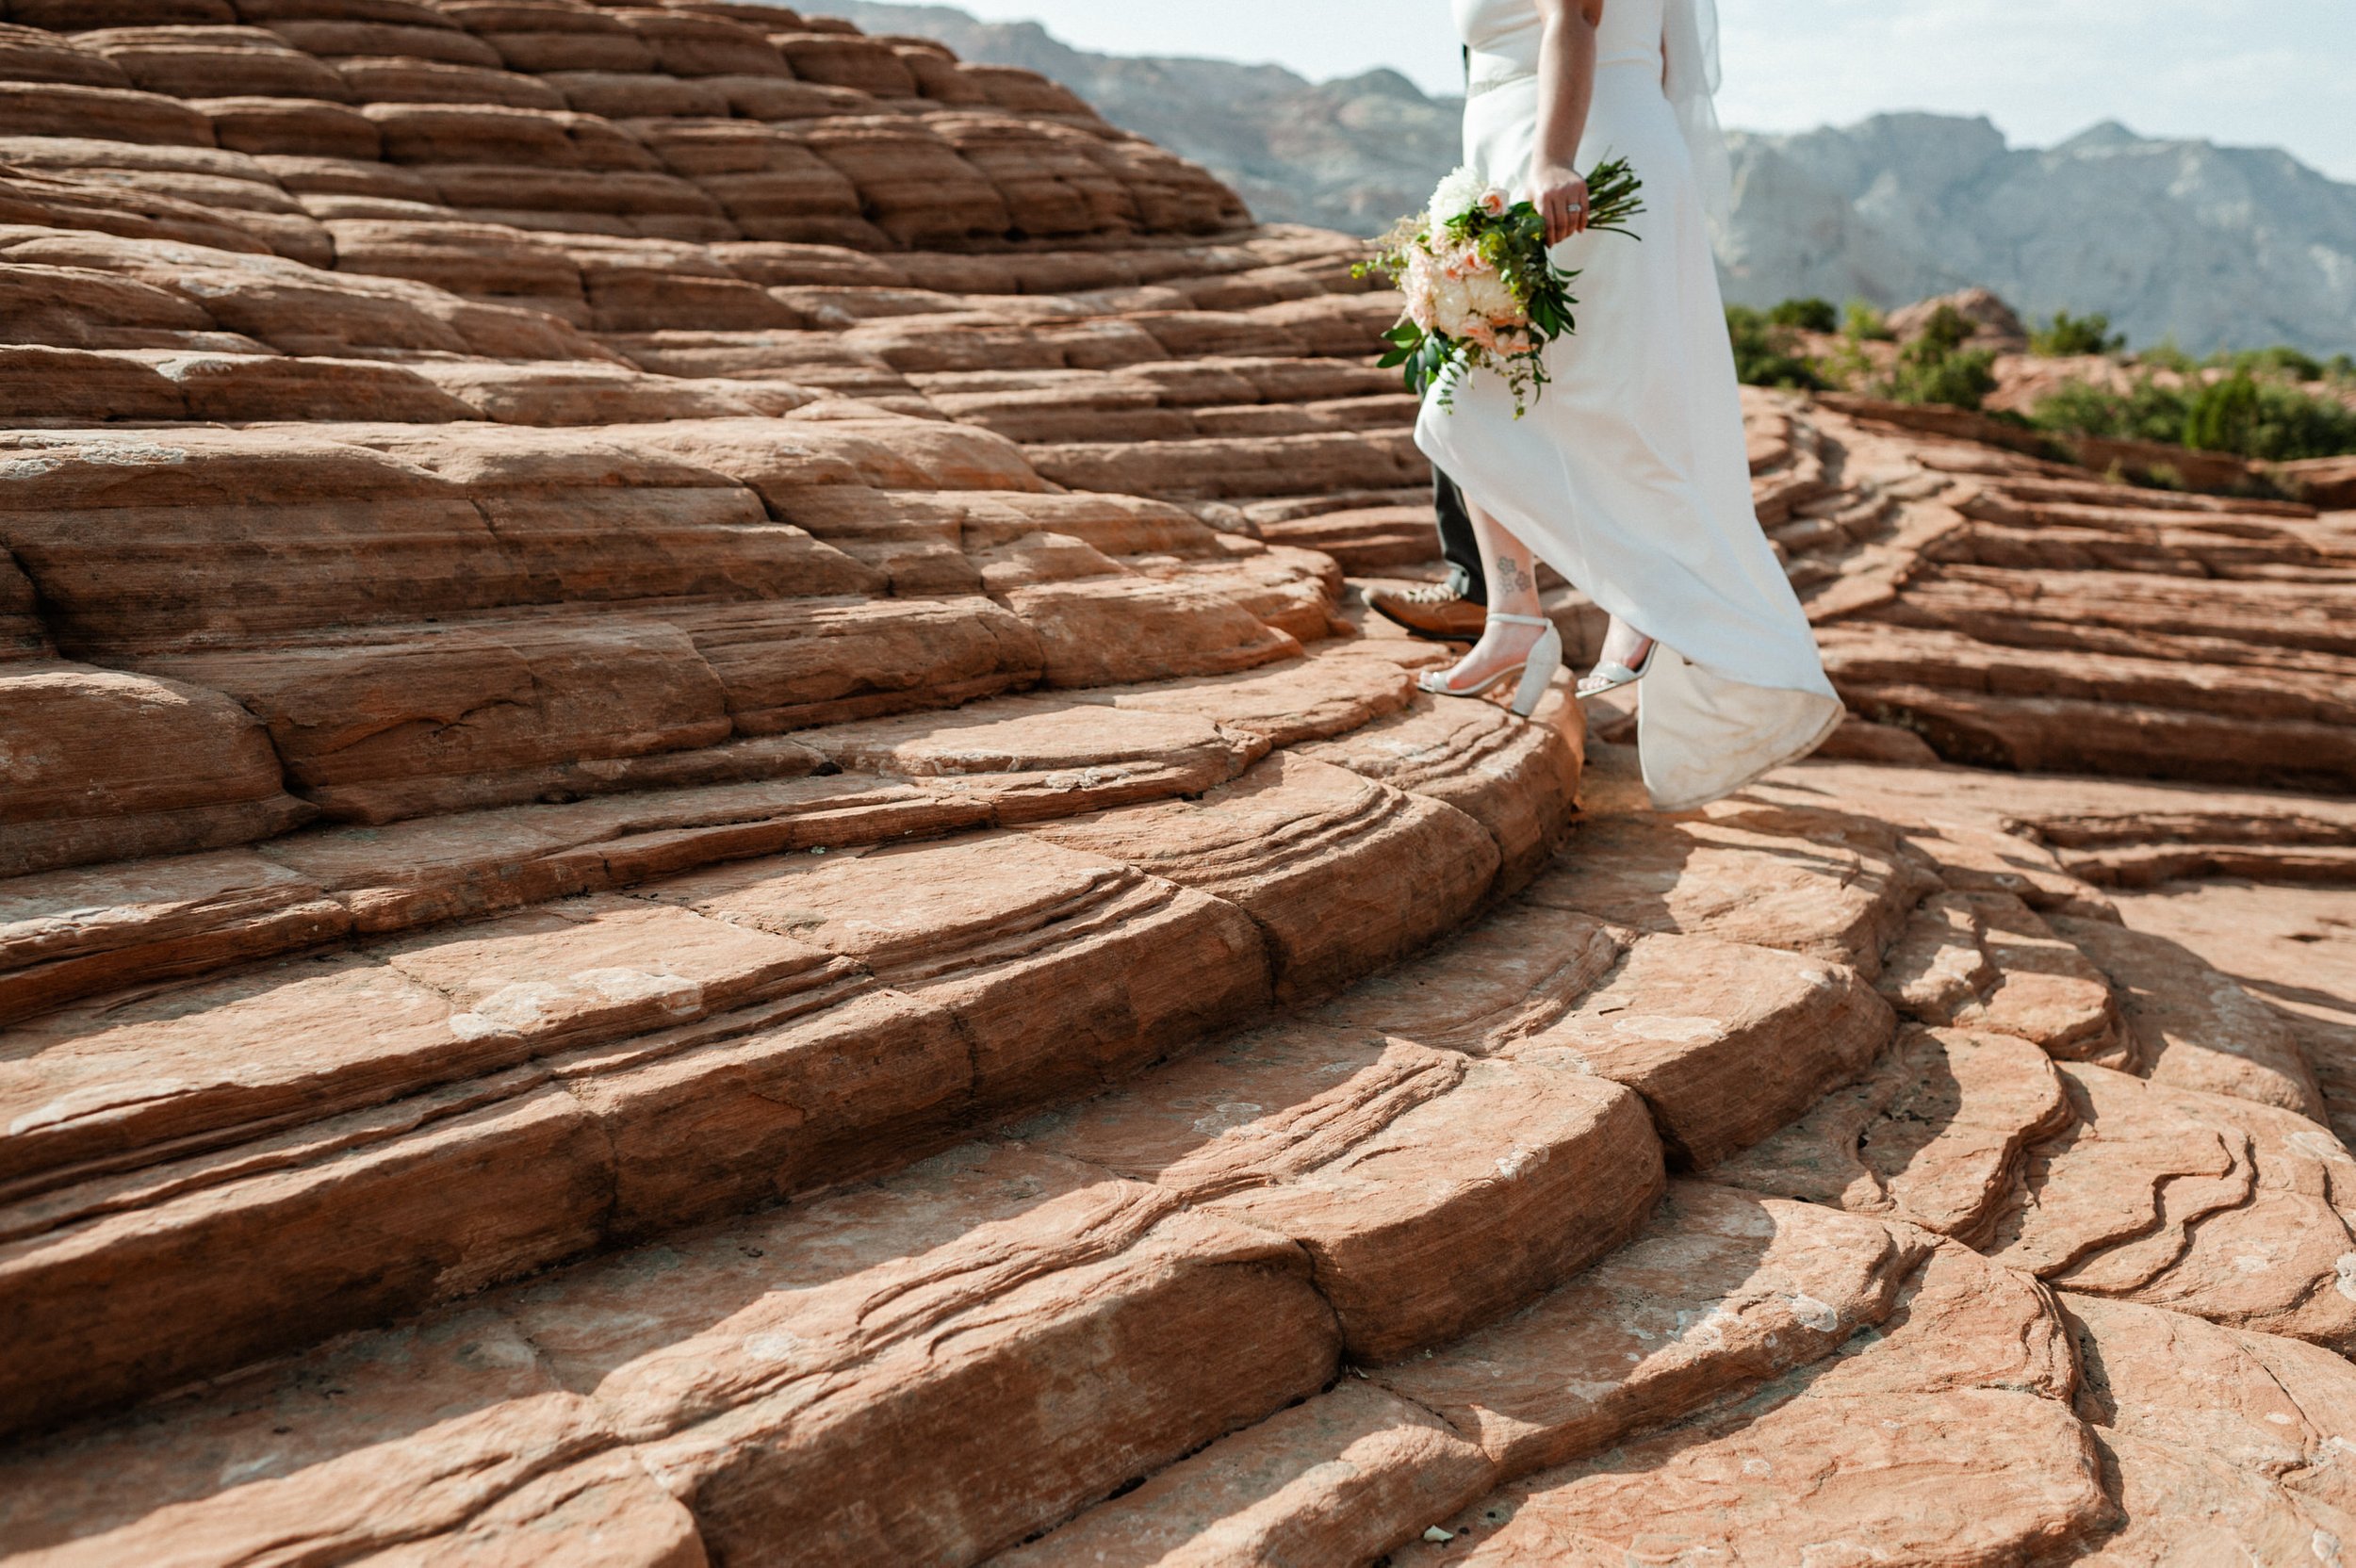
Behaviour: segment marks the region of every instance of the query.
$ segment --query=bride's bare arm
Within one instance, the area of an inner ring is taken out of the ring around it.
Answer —
[[[1589,198],[1587,184],[1574,165],[1593,101],[1597,55],[1596,33],[1606,0],[1532,0],[1545,24],[1540,62],[1538,127],[1528,184],[1523,194],[1545,215],[1548,244],[1557,244],[1587,228]]]

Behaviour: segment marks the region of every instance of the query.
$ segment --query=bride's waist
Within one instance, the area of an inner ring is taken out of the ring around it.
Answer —
[[[1538,74],[1535,63],[1502,56],[1484,56],[1477,53],[1472,57],[1468,97],[1479,97],[1499,89],[1535,81]],[[1651,80],[1659,81],[1662,68],[1662,57],[1657,49],[1625,51],[1597,60],[1599,82],[1607,69],[1616,73],[1623,68],[1643,67],[1650,72]]]

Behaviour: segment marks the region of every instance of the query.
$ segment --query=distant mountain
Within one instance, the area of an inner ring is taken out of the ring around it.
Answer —
[[[1373,235],[1421,205],[1441,174],[1460,161],[1462,100],[1429,98],[1405,76],[1387,70],[1317,85],[1282,68],[1191,58],[1110,57],[1072,49],[1036,24],[990,24],[946,7],[864,3],[860,0],[810,0],[809,8],[844,17],[869,31],[935,38],[972,61],[1030,68],[1074,90],[1112,121],[1206,166],[1239,191],[1261,218]]]
[[[2172,336],[2189,351],[2287,341],[2319,353],[2356,352],[2356,187],[2332,181],[2282,152],[2149,139],[2103,123],[2051,150],[2013,149],[1987,120],[1901,113],[1795,135],[1736,134],[1737,208],[1719,252],[1728,299],[1761,305],[1799,294],[1895,306],[1973,284],[1992,287],[2028,317],[2103,311],[2138,345]],[[1035,24],[987,24],[948,7],[810,0],[873,31],[934,37],[973,60],[1028,67],[1073,88],[1111,119],[1202,163],[1236,187],[1261,218],[1373,234],[1418,204],[1460,155],[1461,100],[1430,97],[1394,72],[1316,85],[1284,69],[1201,59],[1107,57],[1069,48]]]
[[[1762,305],[1796,294],[1897,303],[1975,284],[1992,288],[2026,316],[2102,310],[2138,345],[2171,335],[2191,351],[2286,341],[2321,353],[2356,351],[2356,187],[2333,181],[2280,151],[2149,139],[2108,122],[2048,150],[2014,149],[1987,120],[1896,113],[1846,128],[1735,139],[1738,207],[1719,253],[1729,299]]]

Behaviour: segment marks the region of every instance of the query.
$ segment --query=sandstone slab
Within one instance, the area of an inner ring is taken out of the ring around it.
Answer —
[[[1530,879],[1570,835],[1585,739],[1582,709],[1567,701],[1534,724],[1520,724],[1490,706],[1417,697],[1401,712],[1353,728],[1348,735],[1302,745],[1301,755],[1452,806],[1487,827],[1499,847],[1501,885],[1516,888]]]
[[[2356,1379],[2343,1359],[2311,1345],[2219,1328],[2176,1313],[2090,1298],[2064,1296],[2086,1380],[2077,1401],[2104,1451],[2126,1518],[2123,1528],[2086,1560],[2107,1565],[2319,1560],[2356,1525],[2356,1484],[2341,1445],[2356,1408]]]
[[[1007,825],[1067,816],[1089,809],[1210,791],[1232,780],[1266,750],[1254,738],[1231,734],[1203,717],[1129,710],[1045,696],[1017,696],[978,703],[947,715],[921,715],[838,725],[803,736],[804,743],[843,769],[919,778],[940,793],[970,799]]]
[[[1860,1330],[1883,1323],[1900,1304],[1901,1288],[1931,1253],[1921,1235],[1793,1202],[1680,1181],[1637,1239],[1516,1315],[1427,1358],[1381,1373],[1383,1385],[1436,1413],[1478,1443],[1506,1480],[1602,1451],[1632,1433],[1662,1424],[1832,1353]]]
[[[1498,868],[1497,846],[1478,824],[1451,808],[1409,796],[1331,766],[1279,754],[1237,779],[1196,799],[1072,818],[1034,828],[1055,842],[1103,855],[1239,905],[1258,922],[1269,939],[1280,998],[1332,989],[1408,952],[1470,911],[1485,894]],[[1396,895],[1408,885],[1423,890],[1412,906]]]
[[[818,982],[841,962],[802,943],[623,899],[528,911],[459,932],[408,939],[369,954],[323,954],[53,1014],[12,1033],[5,1095],[11,1110],[0,1170],[10,1181],[49,1180],[66,1170],[139,1161],[159,1148],[189,1149],[391,1099],[442,1082],[501,1070],[556,1047],[669,1025],[770,998]]]
[[[789,1560],[812,1549],[923,1559],[987,1557],[1119,1484],[1323,1383],[1334,1367],[1334,1332],[1298,1254],[1257,1232],[1184,1213],[1153,1189],[1034,1155],[968,1150],[875,1186],[642,1253],[624,1254],[391,1334],[365,1336],[237,1390],[204,1396],[157,1423],[132,1417],[11,1459],[7,1495],[38,1509],[13,1535],[57,1562],[95,1562],[196,1549],[193,1560],[230,1561],[294,1534],[313,1551],[456,1548],[531,1535],[531,1514],[603,1491],[589,1479],[525,1486],[581,1463],[640,1499],[631,1466],[688,1514],[704,1548],[742,1561]],[[607,1494],[601,1513],[653,1547],[640,1562],[695,1560],[679,1519]],[[1005,1477],[1007,1435],[1025,1423],[1022,1486],[939,1484],[943,1475]],[[1127,1372],[1108,1404],[1083,1368],[1110,1360]],[[843,1477],[863,1466],[876,1485],[801,1485],[802,1476]],[[1055,1413],[1083,1396],[1096,1413],[1075,1425]],[[1261,1326],[1249,1339],[1225,1331],[1239,1318]]]
[[[1972,1246],[1985,1245],[2021,1190],[2030,1149],[2067,1130],[2075,1113],[2050,1059],[2031,1043],[2013,1037],[1910,1027],[1861,1082],[1830,1094],[1795,1121],[1717,1169],[1715,1178],[1742,1187],[1866,1214],[1891,1216]]]
[[[1186,1058],[1035,1135],[1044,1146],[1185,1194],[1206,1207],[1293,1238],[1308,1252],[1353,1359],[1378,1364],[1450,1338],[1550,1286],[1619,1242],[1639,1225],[1661,1188],[1659,1144],[1639,1103],[1624,1090],[1586,1075],[1562,1054],[1532,1052],[1525,1059],[1480,1061],[1346,1031],[1278,1026]]]
[[[2297,1114],[2238,1099],[2159,1086],[2091,1065],[2065,1064],[2060,1069],[2079,1119],[2078,1126],[2031,1152],[2023,1200],[2000,1221],[1990,1255],[2071,1290],[2164,1306],[2226,1325],[2341,1347],[2356,1332],[2356,1287],[2342,1288],[2356,1266],[2356,1229],[2351,1226],[2349,1185],[2356,1165],[2332,1135]]]
[[[2232,1095],[2291,1110],[2320,1122],[2328,1119],[2324,1098],[2288,1024],[2260,999],[2177,941],[2100,922],[2065,920],[2060,932],[2092,958],[2109,977],[2122,998],[2126,1024],[2152,1081],[2212,1093]]]
[[[1251,1560],[1354,1568],[1411,1535],[1427,1520],[1446,1516],[1485,1491],[1493,1476],[1489,1460],[1437,1415],[1396,1396],[1347,1380],[1333,1390],[1219,1442],[1033,1544],[991,1561],[1008,1568],[1041,1568],[1069,1563],[1202,1568]]]
[[[1337,1020],[1436,1046],[1514,1057],[1526,1051],[1565,1051],[1598,1075],[1628,1086],[1644,1097],[1676,1161],[1705,1169],[1768,1134],[1871,1063],[1893,1032],[1889,1009],[1853,970],[1784,952],[1691,937],[1623,934],[1587,916],[1533,905],[1506,908],[1440,950],[1368,982],[1327,1010]]]
[[[14,876],[111,858],[215,849],[271,836],[306,820],[312,810],[287,794],[266,735],[255,718],[221,693],[199,685],[54,661],[21,660],[0,664],[0,695],[10,714],[10,737],[0,757],[0,874]]]
[[[2134,1061],[2108,979],[2082,952],[2012,894],[1997,892],[1943,892],[1926,899],[1890,956],[1879,984],[1886,997],[1917,1022],[2009,1035],[2033,1040],[2059,1059],[2091,1060],[2120,1068]]]
[[[1726,1412],[1526,1479],[1446,1522],[1448,1545],[1412,1544],[1394,1556],[1399,1561],[1612,1565],[1637,1554],[1664,1561],[1787,1562],[1809,1560],[1996,1561],[2066,1551],[2099,1535],[2117,1520],[2093,1442],[2068,1404],[2072,1380],[2069,1349],[2050,1299],[1960,1249],[1942,1248],[1910,1284],[1887,1332],[1859,1335],[1825,1366],[1787,1375]]]
[[[1904,854],[1890,829],[1862,819],[1818,811],[1753,808],[1681,823],[1608,816],[1585,825],[1570,852],[1525,895],[1531,901],[1648,931],[1712,936],[1726,940],[1789,948],[1850,964],[1870,978],[1879,973],[1884,951],[1897,939],[1915,904],[1936,887],[1936,879]]]
[[[973,1112],[1023,1108],[1098,1088],[1214,1029],[1243,1020],[1264,1003],[1268,980],[1258,930],[1233,906],[1096,856],[1025,834],[996,833],[924,844],[754,863],[660,884],[646,894],[727,924],[773,933],[832,954],[954,1014],[968,1043]]]

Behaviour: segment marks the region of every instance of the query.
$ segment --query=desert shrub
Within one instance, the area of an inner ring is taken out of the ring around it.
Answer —
[[[2256,412],[2246,433],[2242,455],[2262,461],[2276,462],[2356,454],[2356,411],[2336,399],[2315,395],[2284,382],[2257,381]]]
[[[2285,345],[2278,345],[2266,349],[2218,354],[2213,363],[2241,374],[2263,377],[2273,376],[2303,383],[2315,382],[2325,378],[2325,366],[2298,349]]]
[[[2030,416],[2034,424],[2054,433],[2180,445],[2272,462],[2356,453],[2356,412],[2335,399],[2312,394],[2290,383],[2236,373],[2208,384],[2180,388],[2159,385],[2147,374],[2123,393],[2081,383],[2062,386],[2039,400]]]
[[[2038,427],[2061,433],[2179,444],[2185,429],[2188,402],[2181,389],[2157,384],[2149,374],[2138,378],[2125,393],[2082,382],[2070,382],[2043,397],[2031,411],[2030,420]]]
[[[1726,308],[1728,332],[1735,356],[1738,379],[1747,384],[1808,390],[1819,389],[1824,384],[1812,363],[1799,352],[1794,329],[1752,307],[1734,305]]]
[[[2057,312],[2044,328],[2031,332],[2030,351],[2040,356],[2058,357],[2115,353],[2124,349],[2125,336],[2112,333],[2108,315],[2098,313],[2084,317],[2072,317],[2067,312]]]
[[[1788,299],[1770,309],[1767,319],[1774,325],[1826,334],[1838,332],[1840,318],[1835,307],[1827,301],[1818,298]]]
[[[1894,336],[1882,313],[1861,299],[1853,299],[1846,304],[1841,330],[1846,336],[1861,341],[1891,341]]]
[[[2199,362],[2184,351],[2171,334],[2151,348],[2139,351],[2135,357],[2137,363],[2148,368],[2190,373],[2200,368]]]
[[[2356,382],[2356,356],[2342,353],[2334,356],[2325,366],[2325,374],[2330,380],[2340,383]]]
[[[1921,336],[1902,349],[1887,394],[1898,402],[1945,405],[1977,412],[1997,384],[1992,368],[1995,356],[1992,351],[1966,350],[1963,346],[1976,330],[1974,324],[1951,306],[1941,304],[1926,323]]]
[[[2206,450],[2241,453],[2247,452],[2259,415],[2258,383],[2249,375],[2238,372],[2202,387],[2191,400],[2180,439],[2184,446]]]

